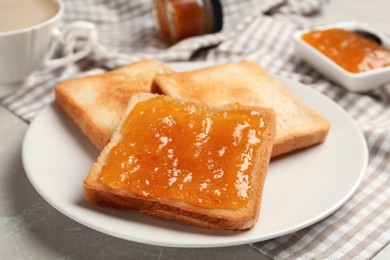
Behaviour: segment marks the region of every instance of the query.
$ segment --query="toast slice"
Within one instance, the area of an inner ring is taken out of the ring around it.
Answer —
[[[87,136],[92,143],[100,150],[108,143],[120,119],[120,117],[125,110],[128,102],[131,96],[137,93],[144,92],[150,92],[152,81],[156,74],[163,73],[172,73],[171,69],[163,64],[155,60],[142,60],[124,67],[102,74],[73,79],[65,81],[57,85],[55,90],[56,102],[80,128],[83,134]]]
[[[177,98],[189,101],[201,101],[207,104],[217,106],[223,105],[227,103],[238,102],[245,105],[256,105],[269,106],[275,110],[277,117],[277,122],[275,142],[272,153],[272,157],[274,157],[324,142],[330,129],[330,123],[322,117],[292,93],[288,89],[278,82],[256,63],[247,61],[243,61],[238,63],[230,63],[213,66],[197,70],[166,75],[157,75],[153,83],[152,92],[168,95]]]
[[[219,229],[244,230],[251,228],[257,221],[261,204],[263,188],[268,168],[275,132],[276,116],[272,109],[259,107],[247,107],[237,104],[232,104],[217,108],[198,102],[184,102],[171,97],[141,93],[133,96],[110,142],[103,150],[89,172],[83,183],[85,201],[94,205],[129,210],[134,209],[153,216],[198,226]]]

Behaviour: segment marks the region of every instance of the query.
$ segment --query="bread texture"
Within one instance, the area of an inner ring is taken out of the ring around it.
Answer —
[[[271,107],[275,110],[277,118],[277,122],[275,142],[272,153],[272,157],[278,156],[321,143],[325,141],[330,128],[330,123],[292,93],[284,86],[267,73],[264,69],[254,62],[247,61],[243,61],[238,63],[230,63],[218,65],[196,70],[166,75],[157,75],[153,83],[152,92],[162,94],[189,101],[200,101],[213,106],[219,106],[236,102],[246,105],[258,106],[258,105]]]
[[[169,73],[173,72],[169,67],[156,60],[142,60],[123,67],[103,74],[84,77],[68,80],[58,84],[55,89],[56,102],[78,126],[84,135],[100,150],[109,142],[122,114],[125,110],[130,97],[135,94],[143,92],[150,93],[152,81],[157,74],[162,73]]]
[[[263,189],[271,154],[275,133],[276,120],[274,111],[270,108],[258,107],[249,107],[235,104],[225,105],[217,109],[224,111],[233,111],[248,110],[259,116],[264,123],[261,133],[261,141],[257,147],[253,152],[253,167],[250,173],[250,186],[252,190],[247,202],[244,206],[237,209],[226,207],[205,207],[190,202],[185,199],[180,199],[174,196],[151,197],[135,192],[130,188],[115,188],[100,181],[102,171],[107,165],[109,155],[123,138],[123,128],[132,126],[126,126],[126,120],[136,106],[138,104],[156,97],[162,96],[142,93],[133,96],[109,144],[105,147],[92,167],[84,181],[84,196],[87,203],[103,207],[108,207],[127,210],[137,210],[143,213],[160,218],[198,226],[218,229],[245,230],[252,228],[258,220],[261,205]],[[165,96],[163,98],[169,101],[178,99]],[[196,161],[191,161],[186,164],[189,165],[196,164]],[[151,158],[145,158],[146,163],[150,163]],[[156,183],[151,183],[152,188],[156,186]],[[199,102],[189,104],[201,104]],[[199,173],[193,172],[194,176]],[[161,174],[168,174],[164,172]]]

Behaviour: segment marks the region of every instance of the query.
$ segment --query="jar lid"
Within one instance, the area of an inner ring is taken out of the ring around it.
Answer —
[[[221,31],[223,26],[223,13],[222,6],[219,0],[210,0],[210,2],[212,6],[214,18],[214,25],[212,31],[212,33],[215,33]]]

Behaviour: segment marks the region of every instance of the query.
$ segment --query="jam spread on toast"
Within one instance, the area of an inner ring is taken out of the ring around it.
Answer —
[[[262,141],[262,133],[266,127],[264,120],[260,112],[251,110],[238,110],[223,111],[201,104],[187,103],[174,100],[162,96],[159,96],[137,103],[125,120],[122,130],[122,139],[111,150],[99,177],[101,183],[115,189],[127,189],[134,193],[151,198],[159,198],[163,197],[185,201],[191,204],[207,208],[218,208],[237,209],[246,205],[253,191],[251,175],[256,163],[256,156],[260,156],[257,151]]]

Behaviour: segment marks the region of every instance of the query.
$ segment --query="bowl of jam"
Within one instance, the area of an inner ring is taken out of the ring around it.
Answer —
[[[357,92],[363,92],[368,91],[390,82],[390,39],[385,35],[365,24],[355,21],[327,25],[296,32],[293,37],[297,54],[304,60],[330,79],[349,90]]]

